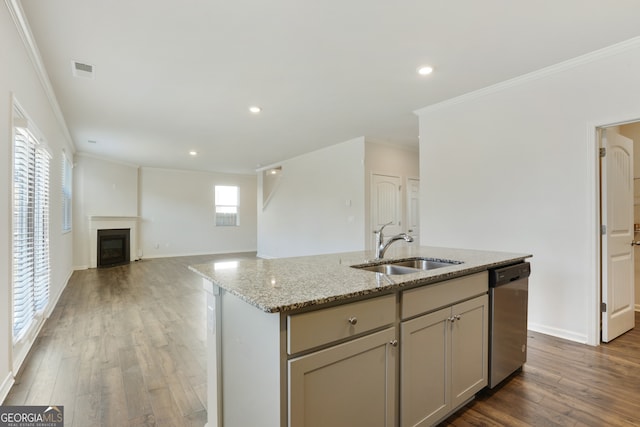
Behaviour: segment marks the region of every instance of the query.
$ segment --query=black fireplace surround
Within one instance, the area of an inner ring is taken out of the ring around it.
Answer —
[[[130,261],[130,229],[99,229],[97,232],[97,267],[100,268],[128,264]]]

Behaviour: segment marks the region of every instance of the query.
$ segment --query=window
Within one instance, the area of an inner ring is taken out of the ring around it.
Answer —
[[[216,226],[239,226],[239,221],[238,209],[239,203],[239,190],[237,186],[215,186],[215,204]]]
[[[62,161],[62,206],[63,211],[62,214],[62,232],[70,232],[72,228],[72,165],[66,153],[63,150]]]
[[[48,302],[50,278],[49,249],[49,168],[50,156],[43,144],[39,143],[28,123],[19,110],[15,108],[13,166],[13,206],[12,247],[13,333],[14,341],[19,340],[26,332],[37,317],[41,315]]]

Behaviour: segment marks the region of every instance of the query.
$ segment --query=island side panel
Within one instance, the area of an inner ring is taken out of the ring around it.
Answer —
[[[220,306],[220,288],[207,279],[203,279],[203,287],[206,291],[207,317],[207,326],[206,330],[207,340],[207,422],[206,427],[222,427],[222,405],[221,382],[221,344],[220,339],[221,335]]]
[[[279,313],[267,313],[220,289],[221,355],[222,389],[222,427],[242,426],[281,427],[281,348],[280,317]]]

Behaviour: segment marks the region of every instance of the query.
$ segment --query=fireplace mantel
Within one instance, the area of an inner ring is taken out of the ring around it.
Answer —
[[[135,261],[138,257],[138,225],[141,217],[136,216],[118,216],[96,215],[87,216],[89,220],[90,252],[90,259],[89,268],[97,268],[97,230],[102,229],[130,229],[130,261]]]
[[[140,218],[141,217],[135,216],[100,216],[93,215],[89,216],[89,221],[135,221],[137,222]]]

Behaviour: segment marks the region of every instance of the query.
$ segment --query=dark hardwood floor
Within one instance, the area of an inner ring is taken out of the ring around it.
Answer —
[[[65,405],[65,427],[114,426],[203,426],[206,422],[206,390],[205,297],[200,277],[186,268],[192,264],[249,257],[254,254],[231,254],[222,256],[201,256],[145,260],[119,267],[78,271],[74,273],[51,316],[45,324],[4,404],[9,405]],[[610,343],[591,347],[531,332],[529,338],[528,361],[523,370],[497,390],[480,392],[477,398],[444,422],[442,426],[640,426],[640,326]],[[636,323],[640,322],[640,313],[636,313]]]
[[[476,399],[448,419],[441,426],[640,426],[640,312],[635,312],[637,327],[609,343],[594,347],[568,341],[529,331],[527,362],[522,371],[492,391],[486,390],[477,395]]]

